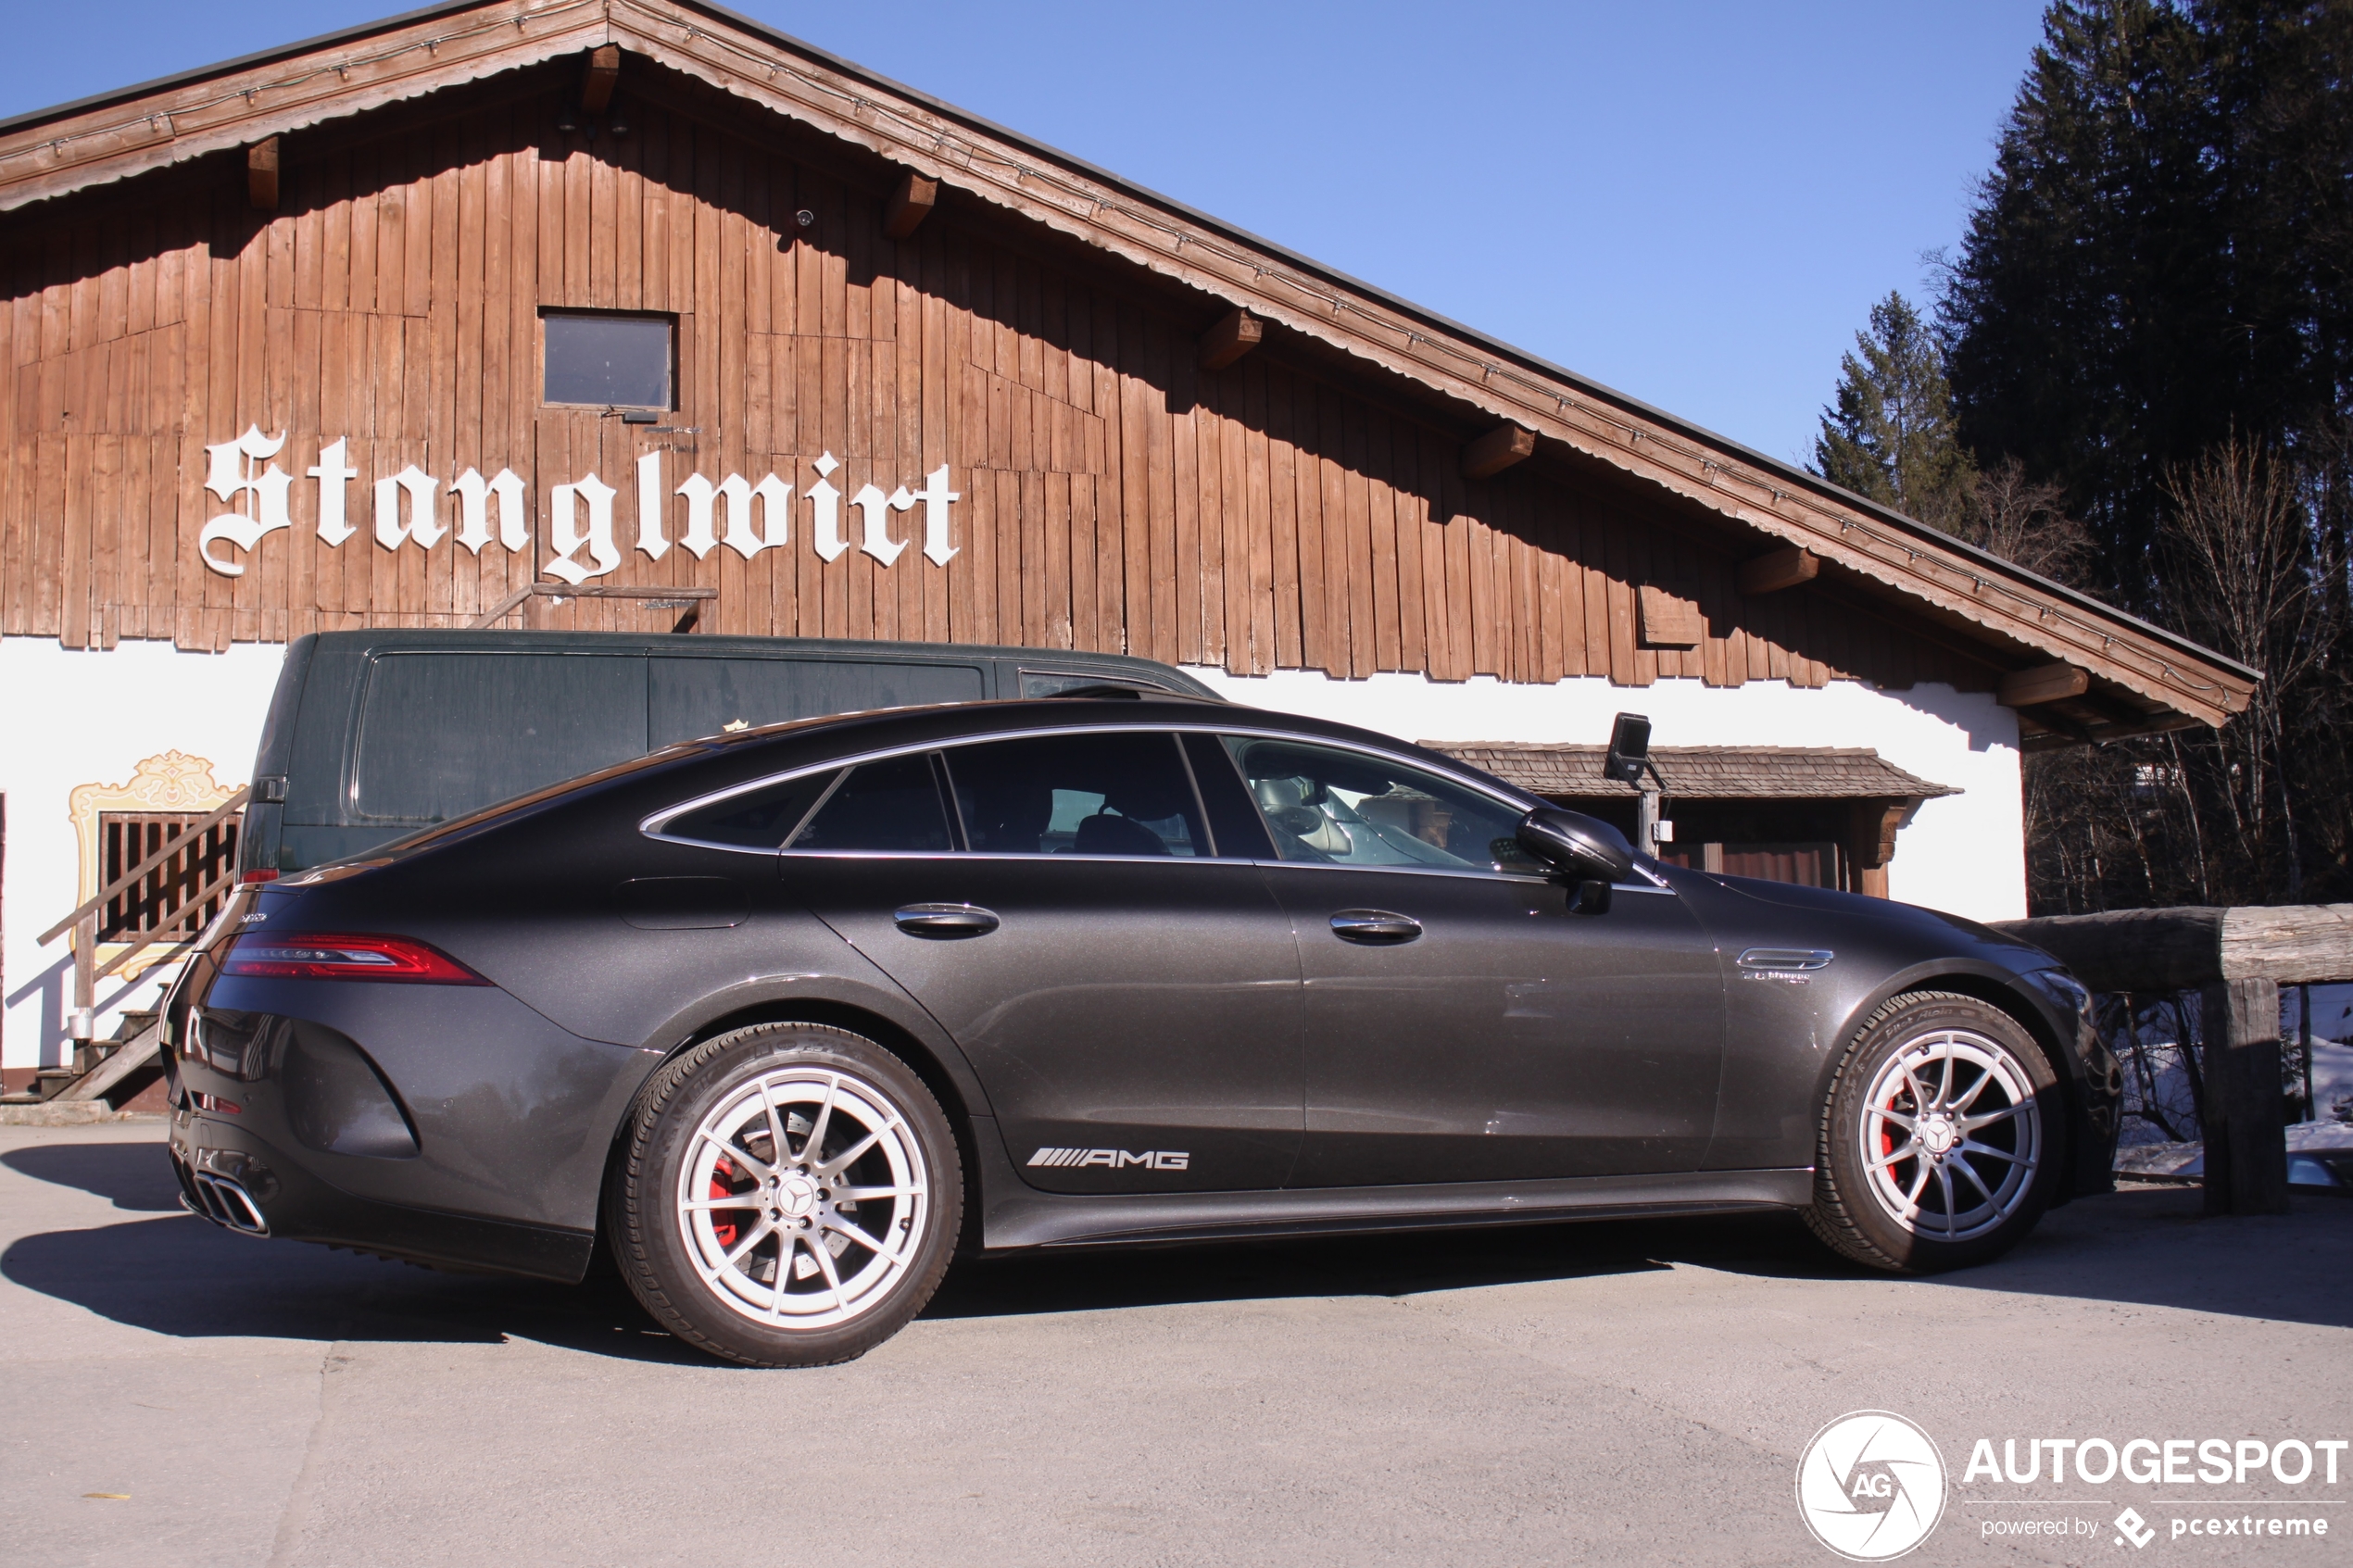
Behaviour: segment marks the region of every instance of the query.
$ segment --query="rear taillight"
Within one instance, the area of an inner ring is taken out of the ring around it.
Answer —
[[[221,965],[224,976],[419,983],[486,986],[491,983],[427,944],[394,936],[309,933],[281,936],[248,934],[236,938]]]
[[[243,871],[238,877],[239,886],[275,882],[280,878],[280,872],[276,868],[258,867]]]

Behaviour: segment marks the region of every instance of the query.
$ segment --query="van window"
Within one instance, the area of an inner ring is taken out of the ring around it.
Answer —
[[[972,665],[745,658],[654,657],[648,670],[649,738],[656,746],[724,734],[731,724],[752,727],[816,716],[936,702],[979,700],[986,696],[982,669]]]
[[[647,753],[646,660],[634,657],[468,653],[386,653],[372,659],[367,675],[352,780],[354,815],[370,821],[434,823]]]
[[[1064,691],[1090,687],[1117,686],[1146,692],[1157,692],[1164,689],[1158,684],[1126,675],[1037,670],[1024,668],[1020,671],[1022,696],[1026,698],[1049,697]]]

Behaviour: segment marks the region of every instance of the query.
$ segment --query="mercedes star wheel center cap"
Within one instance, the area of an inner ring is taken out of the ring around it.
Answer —
[[[785,1215],[797,1218],[809,1214],[815,1206],[816,1189],[813,1184],[805,1178],[796,1175],[785,1178],[778,1187],[775,1201]]]
[[[1956,1133],[1951,1122],[1942,1116],[1929,1118],[1920,1127],[1920,1138],[1923,1145],[1932,1155],[1942,1156],[1950,1150],[1956,1142]]]

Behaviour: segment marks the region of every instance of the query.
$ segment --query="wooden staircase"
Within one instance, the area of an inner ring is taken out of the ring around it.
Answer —
[[[0,1097],[0,1105],[30,1105],[58,1101],[104,1101],[117,1110],[144,1090],[162,1073],[160,1013],[151,1010],[128,1010],[120,1014],[116,1033],[110,1039],[77,1042],[74,1061],[70,1066],[40,1070],[31,1091]]]
[[[199,875],[188,871],[191,850],[208,832],[244,809],[250,789],[240,789],[211,813],[180,832],[116,877],[39,937],[42,946],[70,933],[73,960],[73,992],[69,1015],[73,1049],[69,1063],[38,1071],[31,1092],[0,1096],[0,1105],[36,1105],[57,1101],[104,1101],[118,1108],[152,1084],[160,1073],[160,1019],[155,1011],[124,1010],[112,1038],[94,1039],[95,985],[157,947],[166,949],[148,965],[174,959],[202,934],[205,909],[233,888],[239,878],[233,863]],[[100,934],[110,906],[176,878],[173,892],[175,916],[121,943],[110,958],[99,959]]]

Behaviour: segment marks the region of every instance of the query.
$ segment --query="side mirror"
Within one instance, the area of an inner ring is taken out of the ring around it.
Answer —
[[[1551,807],[1539,807],[1529,811],[1519,823],[1516,834],[1518,844],[1539,861],[1573,880],[1613,883],[1624,880],[1633,870],[1635,851],[1621,834],[1608,823],[1582,814]]]

